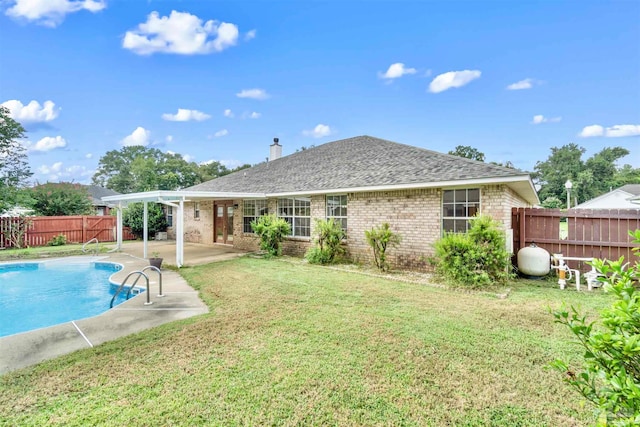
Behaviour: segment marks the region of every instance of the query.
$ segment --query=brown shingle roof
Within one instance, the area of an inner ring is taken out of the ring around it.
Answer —
[[[270,162],[266,162],[189,188],[187,190],[234,192],[280,193],[371,187],[391,185],[396,186],[407,185],[426,184],[450,181],[492,178],[503,178],[529,176],[526,172],[393,142],[369,136],[359,136],[328,143],[292,154]]]

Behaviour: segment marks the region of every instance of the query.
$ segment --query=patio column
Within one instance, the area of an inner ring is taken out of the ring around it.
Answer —
[[[184,200],[180,199],[177,211],[176,236],[176,263],[179,268],[183,265],[184,241],[184,227],[183,220]]]
[[[122,206],[122,202],[119,202],[117,207],[116,224],[116,250],[122,250],[123,232],[123,223]]]
[[[148,254],[147,256],[148,250],[148,202],[144,200],[143,207],[144,205],[143,212],[143,243],[144,241],[143,248],[143,258],[148,258]]]

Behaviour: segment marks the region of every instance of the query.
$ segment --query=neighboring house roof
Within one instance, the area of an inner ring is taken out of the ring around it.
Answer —
[[[619,190],[621,190],[631,194],[635,196],[640,196],[640,184],[626,184],[619,188]]]
[[[639,203],[632,201],[640,195],[640,184],[628,184],[621,187],[594,198],[584,202],[575,206],[576,209],[637,209]]]
[[[114,206],[101,200],[102,197],[109,196],[120,195],[121,193],[115,191],[110,189],[105,188],[95,185],[89,185],[85,186],[87,191],[92,199],[92,205],[97,206]]]
[[[482,184],[504,183],[510,186],[531,204],[540,203],[528,173],[518,170],[441,153],[417,147],[397,143],[369,136],[359,136],[328,143],[299,152],[190,187],[186,191],[204,191],[264,193],[268,195],[313,194],[347,191],[370,191]]]

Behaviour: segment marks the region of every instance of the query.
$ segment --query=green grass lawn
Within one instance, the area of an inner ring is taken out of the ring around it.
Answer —
[[[17,249],[13,248],[0,250],[0,261],[11,261],[25,259],[33,259],[70,256],[75,255],[85,255],[92,254],[95,249],[95,245],[92,244],[87,246],[87,251],[85,254],[82,250],[83,244],[64,244],[66,245],[54,246],[33,247]],[[114,247],[115,243],[108,242],[99,244],[99,252],[104,253]]]
[[[562,382],[560,374],[545,367],[558,356],[578,363],[581,353],[566,329],[554,323],[547,306],[557,307],[563,299],[592,313],[609,304],[610,298],[600,292],[580,293],[570,290],[561,291],[549,282],[515,283],[508,298],[502,300],[488,293],[470,293],[388,280],[297,263],[246,258],[180,270],[186,279],[195,287],[212,310],[209,314],[166,325],[0,377],[0,425],[110,425],[117,426],[186,425],[291,425],[576,426],[592,424],[592,408]]]

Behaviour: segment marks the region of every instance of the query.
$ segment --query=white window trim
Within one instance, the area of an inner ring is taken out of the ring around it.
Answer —
[[[243,200],[242,216],[243,220],[242,225],[243,233],[248,234],[256,234],[252,231],[247,231],[244,229],[245,223],[245,218],[253,218],[252,221],[257,219],[262,215],[258,215],[258,207],[254,203],[253,210],[253,215],[246,215],[245,212],[247,202],[255,203],[258,202],[264,202],[264,208],[268,211],[268,201],[265,199],[250,199],[246,200]]]
[[[174,218],[173,211],[173,207],[171,206],[167,206],[166,214],[166,218],[168,225],[168,227],[172,227],[174,226],[173,221],[173,216]]]
[[[442,235],[445,231],[444,226],[444,220],[467,220],[467,232],[468,230],[469,220],[475,217],[474,216],[456,217],[444,216],[444,196],[446,191],[467,190],[467,192],[470,190],[478,190],[478,210],[477,214],[480,214],[482,211],[482,187],[462,187],[458,188],[451,188],[443,189],[442,192],[440,208],[441,216],[440,226]],[[468,196],[466,202],[468,205]],[[453,204],[455,205],[455,201]]]
[[[325,216],[326,220],[333,219],[340,220],[345,219],[348,228],[348,194],[332,194],[330,195],[326,195],[325,200]],[[345,197],[345,205],[340,205],[340,207],[344,206],[347,210],[347,216],[339,216],[335,215],[331,216],[329,214],[329,206],[328,201],[330,197]],[[347,228],[343,228],[344,232],[347,233]]]
[[[311,197],[279,197],[276,202],[276,214],[278,218],[292,218],[291,227],[291,234],[287,238],[294,240],[311,240],[311,222],[312,218],[311,209]],[[309,218],[309,236],[301,236],[295,234],[296,222],[297,218]],[[284,216],[280,215],[280,200],[289,200],[293,201],[293,211],[291,216]],[[295,205],[296,201],[304,201],[309,203],[309,216],[300,216],[295,214],[296,207]]]

